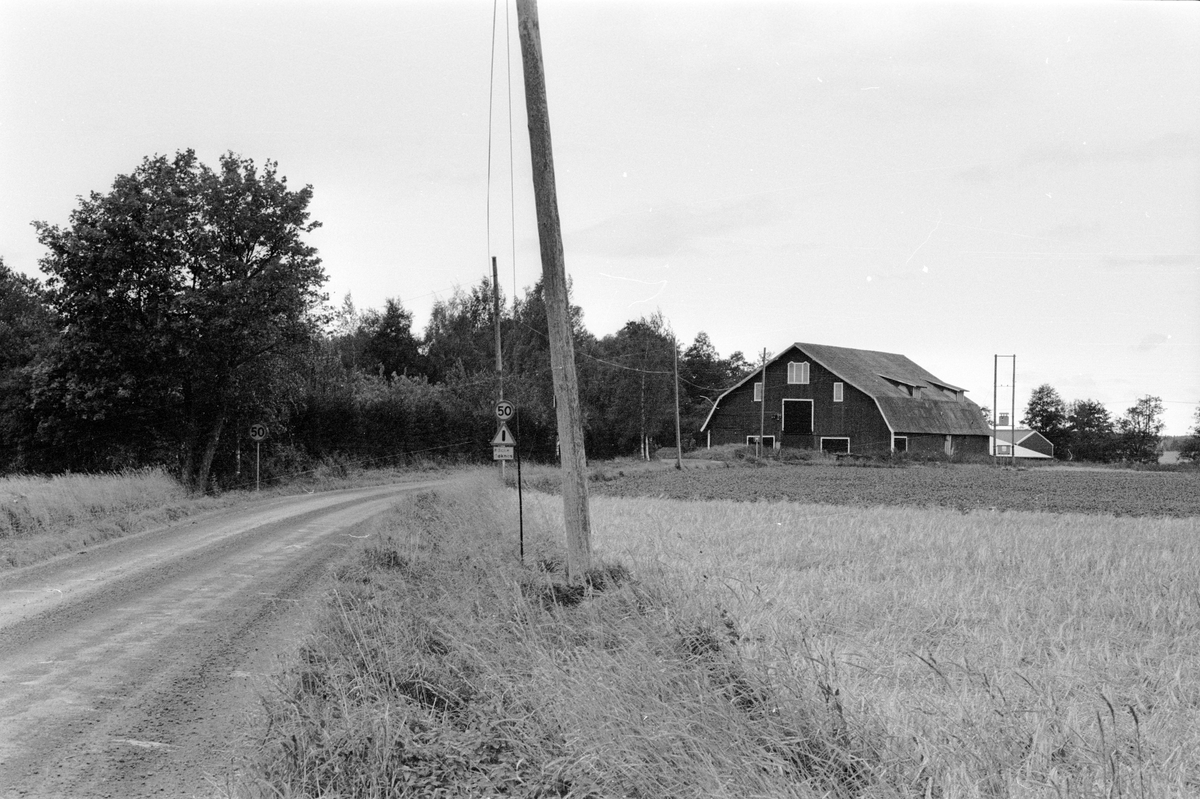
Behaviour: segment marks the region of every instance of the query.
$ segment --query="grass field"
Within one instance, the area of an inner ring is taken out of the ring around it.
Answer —
[[[629,496],[662,496],[688,499],[785,500],[832,505],[942,507],[970,510],[1028,510],[1061,513],[1084,513],[1142,516],[1200,516],[1200,470],[1160,471],[1053,466],[1024,469],[997,468],[990,465],[921,464],[898,468],[817,462],[773,465],[761,469],[740,465],[731,468],[674,470],[669,468],[597,470],[596,492]]]
[[[1200,519],[1083,514],[604,496],[592,496],[593,546],[606,568],[597,588],[579,597],[554,587],[555,571],[515,564],[516,498],[486,475],[440,496],[425,495],[381,522],[363,560],[341,571],[328,612],[296,671],[282,681],[248,796],[545,796],[1180,797],[1200,795]],[[529,563],[554,564],[562,503],[550,494],[525,493]]]
[[[71,551],[157,523],[165,523],[186,514],[187,494],[177,481],[157,469],[105,475],[66,475],[50,477],[0,477],[0,568],[24,565],[64,552]]]

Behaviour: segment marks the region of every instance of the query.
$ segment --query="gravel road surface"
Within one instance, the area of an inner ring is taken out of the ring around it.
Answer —
[[[270,679],[293,655],[305,630],[307,608],[317,597],[320,574],[362,534],[363,523],[389,507],[403,493],[437,485],[429,481],[263,500],[121,539],[31,567],[0,573],[0,797],[162,797],[222,796],[236,774],[249,721],[260,711],[259,697],[270,688]]]

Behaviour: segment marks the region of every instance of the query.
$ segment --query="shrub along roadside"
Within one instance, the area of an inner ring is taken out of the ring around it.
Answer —
[[[665,582],[643,582],[616,563],[601,565],[578,590],[562,585],[558,547],[542,532],[527,530],[527,567],[518,563],[502,515],[495,512],[496,491],[477,477],[452,489],[411,497],[396,508],[358,560],[339,569],[317,630],[267,703],[269,720],[243,796],[517,796],[521,797],[680,796],[712,797],[894,795],[901,792],[880,785],[874,746],[846,725],[836,691],[785,683],[741,654],[738,623],[716,606],[699,603]]]

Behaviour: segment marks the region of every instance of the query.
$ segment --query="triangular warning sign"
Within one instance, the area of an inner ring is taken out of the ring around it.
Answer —
[[[502,446],[500,445],[512,446],[516,444],[516,440],[509,429],[506,423],[501,422],[497,433],[490,443],[494,446]]]

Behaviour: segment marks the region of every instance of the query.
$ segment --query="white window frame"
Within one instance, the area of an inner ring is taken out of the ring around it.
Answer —
[[[809,362],[789,362],[787,373],[787,384],[809,384],[810,380],[810,366]]]
[[[753,384],[753,402],[763,402],[763,383],[759,381]]]
[[[819,448],[821,452],[827,452],[824,445],[826,441],[846,441],[846,447],[845,452],[831,452],[831,454],[849,454],[850,450],[850,437],[840,436],[821,436],[819,442]]]
[[[892,450],[907,453],[908,449],[908,435],[902,436],[893,436],[892,446]],[[899,450],[895,443],[902,440],[904,442],[904,446],[903,450]]]
[[[833,385],[833,402],[839,403],[844,401],[844,383],[840,382],[835,382]]]

